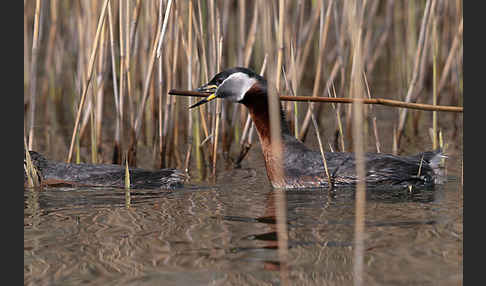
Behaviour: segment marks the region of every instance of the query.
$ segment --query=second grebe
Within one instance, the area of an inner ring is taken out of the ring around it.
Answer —
[[[268,177],[273,187],[287,189],[317,187],[329,187],[328,179],[320,152],[310,150],[301,142],[292,136],[285,120],[283,110],[280,110],[283,152],[282,160],[283,176],[277,176],[280,172],[275,171],[278,166],[274,160],[276,149],[272,146],[270,130],[270,121],[267,96],[267,83],[265,79],[248,68],[236,67],[219,72],[205,85],[197,90],[211,93],[211,95],[191,106],[193,108],[217,98],[221,98],[234,102],[240,103],[246,106],[255,125],[260,139]],[[423,152],[412,156],[401,156],[379,153],[365,153],[366,175],[366,182],[369,187],[404,188],[412,187],[419,188],[431,186],[439,182],[442,175],[441,160],[444,156],[441,150]],[[332,187],[356,185],[357,179],[354,153],[338,152],[326,152],[325,156],[331,181]]]
[[[84,163],[76,164],[60,162],[49,160],[40,154],[34,151],[29,151],[30,157],[42,186],[77,186],[125,188],[125,166],[110,164],[88,164]],[[188,180],[187,174],[180,170],[170,168],[155,170],[147,170],[139,168],[129,168],[130,180],[130,188],[135,189],[172,189],[182,187],[184,183]],[[26,173],[24,168],[24,187],[28,179]],[[24,151],[24,166],[26,163],[26,156]]]

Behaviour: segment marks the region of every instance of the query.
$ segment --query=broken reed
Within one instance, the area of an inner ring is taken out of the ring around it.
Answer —
[[[36,187],[41,185],[40,177],[38,173],[37,174],[37,169],[34,165],[31,158],[30,153],[28,150],[28,146],[27,145],[25,135],[24,137],[24,157],[25,155],[24,162],[24,172],[26,176],[27,180],[27,186],[30,187]]]
[[[294,90],[291,100],[314,101],[333,101],[322,97],[332,87],[338,122],[349,113],[336,104],[352,102],[348,95],[353,49],[346,28],[346,9],[343,1],[251,1],[235,4],[230,1],[170,1],[166,0],[148,1],[121,0],[117,1],[27,1],[24,6],[24,44],[26,123],[25,129],[34,150],[49,150],[56,159],[66,159],[65,155],[73,153],[83,161],[113,162],[122,163],[121,156],[133,147],[132,156],[145,156],[139,164],[152,167],[184,167],[188,150],[199,149],[204,163],[197,166],[218,166],[221,157],[213,151],[220,140],[218,149],[223,154],[242,143],[244,126],[248,125],[246,140],[252,136],[247,109],[222,101],[220,115],[215,102],[189,113],[187,100],[167,95],[170,89],[185,87],[192,89],[207,82],[219,69],[235,66],[247,66],[259,71],[267,57],[283,67],[269,77],[269,73],[263,74],[274,86],[283,74],[289,81],[276,87],[281,94]],[[362,48],[365,73],[372,93],[381,82],[386,82],[387,89],[397,91],[390,99],[366,98],[363,103],[397,106],[407,109],[419,102],[432,102],[431,91],[425,89],[425,81],[433,75],[427,72],[433,65],[432,43],[438,44],[435,61],[438,85],[436,103],[452,106],[462,103],[462,42],[463,26],[461,1],[430,0],[423,3],[387,0],[367,0],[365,8],[366,18],[362,24]],[[308,107],[302,104],[285,105],[294,134],[304,134],[306,129],[304,124]],[[414,89],[420,96],[404,105],[405,91],[415,84]],[[324,119],[325,105],[315,104],[314,114],[318,123]],[[38,54],[33,49],[36,16],[42,37],[38,38]],[[432,21],[423,17],[436,16],[436,40],[430,40]],[[344,121],[339,129],[340,136],[352,133]],[[30,68],[34,61],[46,71],[41,73]],[[69,141],[76,136],[74,149],[68,153]],[[190,116],[197,122],[188,130]],[[463,112],[462,108],[451,107],[453,112]],[[196,159],[191,157],[188,163],[190,169]],[[48,132],[33,126],[47,126]],[[67,133],[60,126],[72,126]],[[64,138],[61,145],[54,135]],[[29,119],[35,107],[33,123]],[[138,162],[129,158],[129,165]],[[421,57],[415,60],[419,48]],[[426,110],[438,110],[439,105]],[[196,136],[192,142],[188,136]],[[193,128],[202,130],[193,133]]]
[[[363,104],[373,104],[412,109],[431,111],[459,112],[462,113],[463,111],[463,107],[453,106],[443,106],[426,104],[414,103],[409,103],[401,101],[395,100],[376,98],[348,98],[326,97],[302,96],[290,96],[280,95],[279,97],[281,101],[290,101],[313,102],[345,103],[352,103],[359,102]],[[206,97],[210,94],[201,92],[173,89],[169,91],[169,95],[191,96],[196,97]]]

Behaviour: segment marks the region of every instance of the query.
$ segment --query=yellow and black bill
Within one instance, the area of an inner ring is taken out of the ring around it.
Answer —
[[[216,93],[218,86],[213,84],[206,84],[197,89],[197,91],[202,92],[209,93],[211,94]]]
[[[215,99],[216,97],[215,93],[212,94],[208,96],[209,97],[203,99],[191,106],[188,108],[190,109],[194,108],[198,106],[209,102]]]
[[[216,96],[215,94],[218,87],[217,85],[211,84],[206,84],[196,90],[200,92],[210,93],[210,95],[208,97],[201,100],[193,105],[188,108],[191,109],[200,105],[207,103],[216,98]]]

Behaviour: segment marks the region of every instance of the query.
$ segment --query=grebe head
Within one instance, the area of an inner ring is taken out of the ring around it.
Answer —
[[[191,106],[190,109],[208,102],[216,98],[223,98],[233,102],[237,102],[241,103],[249,94],[256,93],[260,94],[262,93],[266,93],[266,80],[252,70],[244,67],[237,67],[233,68],[227,69],[217,74],[205,85],[197,89],[198,91],[211,93],[211,95]]]

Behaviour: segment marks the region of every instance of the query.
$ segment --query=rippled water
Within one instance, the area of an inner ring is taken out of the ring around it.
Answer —
[[[84,283],[104,285],[260,285],[279,284],[279,259],[277,253],[275,214],[275,192],[269,185],[262,162],[250,168],[236,169],[222,173],[215,184],[197,184],[173,191],[147,190],[133,190],[129,193],[119,189],[61,188],[38,190],[25,189],[24,248],[24,284],[74,285]],[[384,191],[368,191],[366,207],[365,266],[364,278],[367,285],[459,285],[462,281],[463,234],[462,227],[462,210],[463,194],[458,167],[448,173],[449,183],[434,189],[411,193],[406,191],[391,194]],[[293,285],[351,285],[353,281],[354,191],[350,189],[333,192],[324,189],[286,192],[289,245],[289,261],[290,279]],[[458,162],[453,157],[448,165],[457,167]]]

